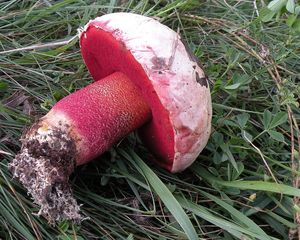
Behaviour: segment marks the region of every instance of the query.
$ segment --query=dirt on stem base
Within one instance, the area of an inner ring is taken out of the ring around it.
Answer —
[[[33,197],[35,203],[41,206],[38,215],[44,216],[51,224],[66,219],[73,220],[77,222],[81,221],[82,217],[79,213],[80,208],[73,196],[71,188],[68,182],[69,176],[73,171],[76,163],[76,157],[77,153],[75,141],[70,137],[70,127],[60,123],[59,127],[51,127],[41,121],[36,123],[27,131],[22,140],[22,147],[20,153],[16,155],[12,162],[9,165],[10,170],[15,178],[19,180],[27,190],[29,194]]]

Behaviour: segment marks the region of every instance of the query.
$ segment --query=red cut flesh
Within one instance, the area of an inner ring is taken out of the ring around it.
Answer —
[[[134,130],[142,125],[146,122],[151,119],[151,110],[143,98],[138,89],[127,76],[120,72],[116,72],[99,81],[97,81],[78,91],[69,95],[61,100],[53,107],[49,113],[50,116],[58,116],[61,112],[69,119],[76,137],[79,138],[80,148],[78,152],[77,165],[83,164],[90,161],[101,154],[106,151],[114,144]]]
[[[144,125],[140,130],[140,135],[143,141],[156,157],[155,161],[160,165],[170,171],[171,171],[175,155],[174,150],[174,131],[169,118],[169,112],[163,107],[151,83],[142,67],[133,56],[130,51],[121,40],[117,40],[109,33],[97,27],[90,25],[83,35],[81,35],[80,43],[81,47],[81,52],[85,62],[92,76],[96,80],[101,79],[113,73],[118,71],[126,74],[139,89],[152,111],[152,121]]]

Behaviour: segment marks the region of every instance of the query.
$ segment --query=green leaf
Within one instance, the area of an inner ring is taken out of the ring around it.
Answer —
[[[8,84],[5,82],[0,81],[0,90],[6,90],[8,88]]]
[[[284,142],[284,135],[281,133],[273,130],[269,130],[267,131],[271,138],[272,138],[277,141],[282,142]]]
[[[271,1],[268,5],[268,8],[272,11],[276,13],[278,12],[286,5],[287,1],[288,0],[275,0]]]
[[[223,134],[217,131],[215,131],[212,135],[212,139],[213,139],[217,146],[218,147],[222,144],[224,143],[224,138]]]
[[[269,126],[269,129],[272,129],[286,122],[288,117],[286,112],[279,112],[279,114],[278,112],[272,120]]]
[[[101,178],[100,184],[102,185],[100,186],[106,186],[108,183],[110,179],[110,177],[105,175],[104,174]]]
[[[234,90],[239,88],[241,84],[242,83],[237,83],[224,87],[224,89],[229,90]]]
[[[244,170],[244,165],[240,160],[238,163],[237,161],[238,170],[237,172],[234,168],[232,171],[231,176],[231,180],[236,180]]]
[[[237,172],[239,171],[236,161],[234,157],[229,148],[228,144],[224,144],[226,143],[222,144],[221,143],[220,147],[225,154],[227,158],[226,160],[229,159],[229,160],[234,168],[235,168]],[[225,159],[224,160],[225,162]]]
[[[300,18],[296,19],[292,27],[296,32],[300,33],[300,19],[298,19]]]
[[[291,13],[294,13],[295,11],[295,1],[293,0],[288,0],[286,6],[287,11]]]
[[[272,118],[272,114],[269,110],[265,110],[263,116],[263,125],[265,130],[270,128],[269,127],[269,126],[271,122]]]
[[[293,27],[292,26],[295,22],[297,18],[297,15],[293,14],[290,14],[287,19],[286,22],[289,27]]]
[[[193,226],[193,225],[181,206],[165,184],[161,181],[157,175],[150,169],[136,153],[131,150],[129,150],[131,157],[134,158],[134,161],[138,166],[141,170],[144,176],[151,186],[156,193],[160,198],[167,208],[171,213],[182,228],[186,234],[189,239],[199,239],[197,234]],[[126,153],[124,155],[124,151],[120,149],[120,151],[124,157],[128,157]]]
[[[239,125],[242,129],[245,128],[246,125],[250,117],[251,116],[247,113],[245,113],[237,115],[237,120]]]

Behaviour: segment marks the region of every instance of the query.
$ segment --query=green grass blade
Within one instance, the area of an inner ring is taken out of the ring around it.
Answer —
[[[0,205],[1,215],[3,215],[9,224],[13,225],[20,234],[26,239],[30,240],[34,240],[35,238],[29,231],[20,221],[18,218],[18,216],[15,216],[10,213],[0,201]]]
[[[223,186],[236,188],[240,189],[249,190],[266,191],[293,196],[300,197],[300,189],[295,188],[284,184],[279,184],[271,182],[259,181],[224,181],[211,175],[207,170],[200,166],[196,164],[193,167],[193,171],[200,176],[209,182],[218,184]]]
[[[239,211],[227,203],[216,197],[206,192],[202,191],[200,191],[202,195],[203,195],[212,200],[227,211],[238,220],[239,224],[241,224],[245,225],[248,229],[254,233],[258,234],[265,239],[271,239],[256,223]]]
[[[289,221],[286,219],[273,212],[269,211],[267,213],[268,215],[276,220],[282,224],[286,226],[291,229],[295,229],[297,228],[297,224],[294,223]]]
[[[153,189],[180,225],[186,234],[189,239],[198,239],[197,234],[189,218],[181,206],[171,192],[152,170],[148,167],[138,155],[129,149],[130,155],[141,170],[142,170],[143,174]],[[119,150],[122,152],[124,150]]]
[[[178,196],[176,196],[176,198],[182,207],[189,210],[195,214],[196,215],[217,226],[223,229],[239,239],[257,239],[264,240],[277,239],[266,236],[259,233],[250,231],[234,223],[224,219],[209,212],[206,208],[196,204],[182,197]]]

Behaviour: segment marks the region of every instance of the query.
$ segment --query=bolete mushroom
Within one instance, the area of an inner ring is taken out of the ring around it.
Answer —
[[[95,82],[57,102],[52,109],[26,132],[22,139],[22,150],[9,165],[14,176],[26,187],[36,203],[41,207],[39,214],[44,215],[50,222],[65,219],[81,220],[78,206],[68,183],[68,178],[76,166],[86,163],[103,153],[129,133],[137,129],[142,140],[153,154],[155,162],[171,172],[181,171],[189,167],[205,146],[209,138],[211,125],[211,99],[207,79],[197,60],[182,41],[177,33],[152,18],[129,13],[114,13],[99,17],[89,22],[80,32],[80,45],[83,58]]]

